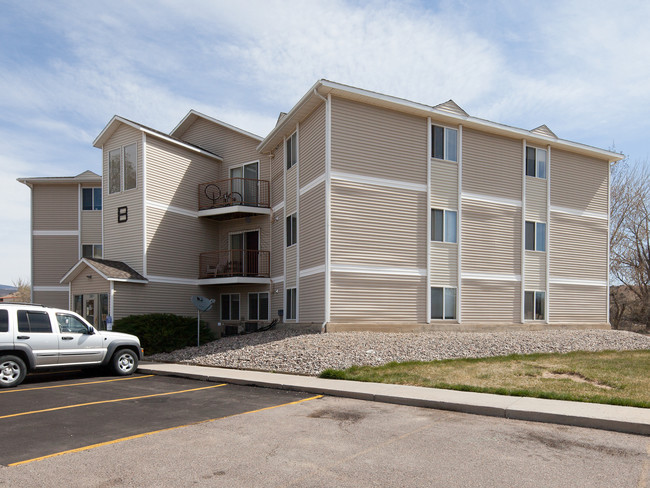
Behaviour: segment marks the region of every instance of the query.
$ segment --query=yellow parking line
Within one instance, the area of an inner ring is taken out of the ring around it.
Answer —
[[[56,385],[40,387],[29,388],[15,389],[0,391],[0,394],[13,393],[36,390],[57,388],[77,386],[86,385],[97,384],[110,382],[132,380],[136,379],[147,378],[155,376],[156,375],[143,375],[139,376],[133,376],[125,378],[121,378],[106,380],[79,383],[75,383],[60,385]]]
[[[80,404],[70,405],[39,410],[19,413],[2,416],[0,416],[0,419],[4,419],[9,418],[27,415],[47,412],[80,407],[100,404],[111,403],[154,397],[172,395],[182,393],[203,390],[224,386],[227,384],[219,384],[206,387],[196,388],[178,391],[154,394],[141,396],[99,401]]]
[[[240,413],[196,422],[153,431],[95,444],[73,449],[51,454],[45,456],[8,464],[8,466],[17,466],[66,454],[80,452],[100,447],[114,444],[155,434],[200,424],[212,422],[219,420],[246,414],[254,413],[275,408],[292,405],[316,399],[320,399],[324,395],[318,395],[300,400]]]

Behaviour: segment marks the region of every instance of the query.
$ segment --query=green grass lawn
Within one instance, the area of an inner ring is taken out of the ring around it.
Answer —
[[[634,351],[575,352],[566,354],[549,354],[515,355],[488,358],[443,360],[427,362],[390,363],[379,367],[355,366],[345,370],[325,370],[320,377],[373,382],[388,383],[510,395],[589,402],[650,408],[650,350]]]

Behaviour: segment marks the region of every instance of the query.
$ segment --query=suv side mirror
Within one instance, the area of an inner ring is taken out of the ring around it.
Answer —
[[[90,335],[94,335],[96,332],[93,326],[88,326],[87,334]]]

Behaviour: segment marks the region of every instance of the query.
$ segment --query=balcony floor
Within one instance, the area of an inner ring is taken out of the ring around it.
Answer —
[[[199,285],[201,286],[205,285],[248,284],[258,284],[271,285],[271,279],[263,277],[255,277],[233,276],[224,276],[226,277],[209,278],[205,278],[199,279]]]
[[[198,210],[198,216],[211,218],[217,220],[224,220],[242,218],[249,216],[262,215],[271,215],[271,208],[253,206],[235,205],[230,206],[227,206],[202,210]]]

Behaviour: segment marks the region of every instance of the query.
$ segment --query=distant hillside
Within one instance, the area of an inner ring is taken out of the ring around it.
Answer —
[[[13,293],[17,291],[17,288],[13,286],[7,285],[0,285],[0,296],[4,296]]]

